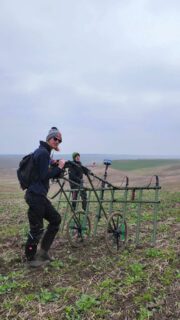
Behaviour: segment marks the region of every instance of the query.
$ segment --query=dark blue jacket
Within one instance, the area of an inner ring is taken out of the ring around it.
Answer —
[[[35,150],[34,155],[34,160],[35,168],[37,175],[38,178],[33,181],[30,185],[27,191],[30,192],[41,195],[47,195],[49,187],[49,179],[59,176],[62,171],[59,167],[50,167],[50,157],[51,149],[49,145],[46,142],[40,141],[40,145],[38,149]]]

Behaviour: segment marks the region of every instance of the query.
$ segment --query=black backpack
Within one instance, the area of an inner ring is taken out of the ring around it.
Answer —
[[[19,167],[17,171],[17,175],[20,185],[23,190],[27,189],[33,180],[37,179],[37,174],[35,169],[34,160],[34,153],[31,153],[23,157],[19,164]]]

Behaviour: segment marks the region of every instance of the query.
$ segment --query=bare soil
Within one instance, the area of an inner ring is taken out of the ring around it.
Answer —
[[[25,262],[24,251],[24,246],[28,232],[27,207],[17,181],[15,169],[5,170],[0,168],[0,315],[0,319],[27,320],[60,320],[91,320],[95,319],[102,320],[176,320],[180,319],[179,308],[180,295],[179,286],[180,275],[179,271],[180,209],[180,166],[168,166],[156,168],[126,172],[108,168],[108,181],[119,186],[124,184],[124,176],[129,176],[129,186],[145,186],[149,184],[153,175],[158,175],[161,187],[160,197],[161,201],[158,214],[158,225],[156,246],[152,247],[147,240],[152,229],[150,206],[144,209],[141,217],[145,219],[142,225],[140,246],[136,247],[133,241],[128,240],[126,247],[120,254],[113,256],[107,249],[104,239],[104,232],[107,221],[102,221],[96,237],[91,237],[89,242],[79,249],[71,248],[65,233],[59,232],[54,242],[50,253],[57,259],[52,263],[44,268],[34,269],[28,269]],[[131,233],[135,231],[136,218],[135,214],[136,210],[132,205],[128,210],[129,217],[128,224]],[[97,176],[104,177],[104,166],[97,166],[91,169]],[[53,185],[50,194],[57,190],[57,186]],[[94,213],[90,213],[90,219],[94,219]],[[151,184],[156,183],[153,178]],[[94,180],[95,186],[99,184]]]

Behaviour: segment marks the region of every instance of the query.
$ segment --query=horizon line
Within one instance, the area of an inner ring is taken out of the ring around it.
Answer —
[[[81,155],[110,155],[115,156],[113,155],[120,156],[125,156],[142,157],[174,157],[180,158],[180,155],[174,155],[176,154],[171,155],[165,154],[135,154],[119,153],[81,153]],[[0,153],[0,156],[19,156],[27,154],[28,153]],[[60,155],[58,154],[65,155],[70,155],[73,153],[58,153],[57,151],[56,155]]]

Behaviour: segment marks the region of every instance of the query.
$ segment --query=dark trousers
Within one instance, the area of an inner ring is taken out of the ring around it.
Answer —
[[[41,242],[41,248],[48,251],[54,239],[57,232],[58,232],[61,221],[61,217],[52,205],[50,201],[44,196],[35,194],[26,192],[25,199],[29,207],[28,211],[28,215],[30,230],[27,241],[25,247],[25,253],[28,260],[32,260],[36,253],[38,244],[44,231],[43,224],[43,219],[47,220],[49,223],[46,230]]]
[[[85,212],[87,205],[87,195],[86,191],[82,189],[82,190],[74,190],[73,186],[72,188],[71,186],[72,192],[72,206],[75,211],[77,203],[76,201],[78,197],[79,192],[80,194],[80,196],[82,200],[82,208]],[[77,189],[77,187],[75,188]]]

